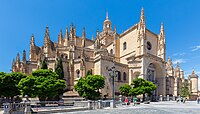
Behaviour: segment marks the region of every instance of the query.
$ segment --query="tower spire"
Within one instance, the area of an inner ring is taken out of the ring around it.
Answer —
[[[68,27],[66,27],[65,38],[66,39],[68,39],[69,38]]]
[[[32,34],[30,43],[31,45],[35,45],[34,34]]]
[[[20,63],[20,57],[19,53],[17,53],[16,60],[17,63]]]
[[[83,27],[82,36],[82,47],[85,47],[85,42],[86,36],[85,27]]]
[[[112,25],[111,21],[110,21],[108,16],[108,12],[106,12],[106,20],[104,21],[103,30],[111,30],[112,29],[111,26]]]
[[[106,12],[106,20],[108,20],[109,19],[108,12],[107,10]]]
[[[49,30],[48,25],[45,30],[45,31],[44,44],[46,44],[50,41]]]
[[[45,34],[45,39],[46,37],[49,41],[50,38],[49,33],[49,29],[47,25],[46,27]]]
[[[96,40],[99,36],[99,30],[97,28],[96,33]]]
[[[164,35],[164,25],[162,21],[161,23],[160,32],[160,36],[161,34]]]
[[[67,26],[66,29],[64,41],[64,46],[68,46],[69,37],[68,28]]]
[[[94,41],[94,36],[92,34],[92,41]]]
[[[192,74],[195,74],[194,67],[192,70]]]
[[[23,50],[23,57],[22,60],[24,64],[26,61],[26,52],[27,51]]]
[[[114,33],[116,33],[116,24],[114,27]]]
[[[62,29],[61,29],[59,34],[58,37],[58,44],[62,45],[62,39],[63,41],[62,36],[63,38],[62,33]]]
[[[141,24],[145,24],[145,19],[144,12],[144,8],[142,7],[141,11],[140,22]]]
[[[83,27],[82,36],[82,38],[86,39],[84,38],[86,38],[86,34],[85,27]]]
[[[74,28],[73,23],[71,23],[70,28],[70,39],[72,42],[74,35]]]

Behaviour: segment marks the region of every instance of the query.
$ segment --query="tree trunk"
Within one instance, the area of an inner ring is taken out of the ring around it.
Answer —
[[[145,94],[143,94],[143,103],[145,100]]]

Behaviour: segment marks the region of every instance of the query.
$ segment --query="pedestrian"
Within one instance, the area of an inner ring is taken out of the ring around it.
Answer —
[[[128,98],[126,96],[125,101],[126,105],[128,105]]]
[[[200,100],[199,95],[197,98],[197,104],[199,104]]]
[[[187,98],[184,97],[183,99],[183,103],[185,103]]]

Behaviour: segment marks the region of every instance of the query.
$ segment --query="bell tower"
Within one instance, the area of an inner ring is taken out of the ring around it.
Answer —
[[[108,12],[106,12],[106,20],[104,21],[103,30],[112,30],[112,26],[111,28],[112,24],[111,21],[110,21],[108,16]]]

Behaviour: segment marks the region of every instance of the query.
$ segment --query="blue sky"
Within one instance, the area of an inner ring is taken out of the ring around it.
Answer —
[[[76,26],[79,37],[84,26],[86,29],[86,36],[90,38],[95,35],[96,29],[102,30],[102,26],[107,10],[109,13],[109,17],[112,22],[117,28],[117,32],[120,33],[137,23],[139,20],[141,8],[144,7],[145,11],[146,23],[147,28],[158,34],[160,27],[160,23],[163,22],[165,27],[165,31],[167,48],[167,57],[169,54],[174,62],[179,61],[182,68],[185,72],[186,76],[191,73],[193,67],[197,73],[200,74],[200,20],[200,13],[199,0],[194,0],[190,1],[186,0],[127,0],[122,2],[122,0],[0,0],[0,44],[0,71],[9,72],[11,68],[12,61],[18,52],[22,55],[24,48],[27,52],[27,58],[28,58],[30,38],[34,33],[36,45],[41,46],[43,43],[45,27],[49,26],[51,40],[57,42],[57,37],[59,33],[60,29],[65,30],[66,26],[70,26],[71,21]]]

